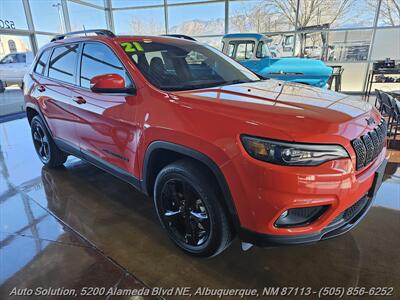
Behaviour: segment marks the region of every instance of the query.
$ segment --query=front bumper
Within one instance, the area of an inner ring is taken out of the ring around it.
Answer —
[[[368,193],[350,207],[338,214],[333,221],[320,231],[308,234],[284,235],[272,235],[255,232],[244,228],[240,228],[239,235],[240,239],[244,242],[263,247],[285,245],[310,244],[323,240],[329,239],[343,234],[347,232],[357,225],[364,217],[372,205],[375,196],[382,182],[382,180],[387,163],[387,159],[384,159],[379,167],[375,172],[374,181]]]

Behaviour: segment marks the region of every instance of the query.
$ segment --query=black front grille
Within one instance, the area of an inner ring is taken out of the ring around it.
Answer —
[[[380,154],[384,147],[385,139],[387,131],[387,126],[385,120],[382,119],[381,123],[373,130],[363,136],[352,141],[352,145],[355,151],[356,155],[356,169],[358,170],[366,166],[376,158]]]
[[[351,142],[356,153],[356,166],[357,170],[363,167],[365,163],[366,159],[366,155],[367,151],[365,145],[361,139],[356,139]]]
[[[370,132],[369,133],[369,134],[372,140],[374,147],[372,148],[367,149],[367,151],[369,151],[373,152],[373,156],[374,158],[379,154],[380,144],[377,132],[375,130]],[[367,165],[366,163],[365,165]]]
[[[363,140],[366,149],[373,149],[370,151],[366,151],[366,155],[365,162],[366,165],[370,163],[373,160],[374,154],[375,149],[373,141],[370,136],[370,135],[367,134],[362,137],[362,142]]]

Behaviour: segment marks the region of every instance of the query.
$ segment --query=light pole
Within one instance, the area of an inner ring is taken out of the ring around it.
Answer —
[[[59,17],[61,26],[61,30],[62,32],[60,33],[65,33],[64,20],[63,21],[62,11],[62,7],[61,3],[55,3],[57,4],[53,4],[52,7],[57,7]]]

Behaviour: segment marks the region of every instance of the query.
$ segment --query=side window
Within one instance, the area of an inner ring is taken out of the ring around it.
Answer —
[[[135,61],[135,59],[133,58],[135,62],[144,64],[146,65],[154,71],[155,70],[161,71],[161,73],[176,74],[175,68],[171,60],[168,56],[166,52],[160,51],[154,51],[150,52],[146,52],[142,57],[141,62],[139,58]],[[156,73],[160,74],[160,71]],[[144,61],[145,58],[145,63]]]
[[[161,59],[161,61],[165,64],[162,54],[160,51],[156,51],[152,52],[146,52],[145,54],[146,60],[150,63],[152,59],[157,57]]]
[[[235,46],[235,45],[231,43],[228,45],[228,49],[227,53],[229,57],[233,57]]]
[[[192,50],[186,55],[185,60],[192,78],[196,78],[196,80],[210,80],[221,81],[223,80],[218,73],[220,67],[216,63],[203,54],[199,52]]]
[[[90,80],[94,77],[99,75],[110,74],[117,74],[123,77],[125,81],[127,87],[132,86],[132,83],[127,74],[127,72],[120,61],[116,56],[112,50],[108,46],[98,43],[87,43],[84,47],[82,55],[81,68],[80,81],[80,85],[83,87],[90,88]]]
[[[292,35],[290,36],[286,36],[284,42],[285,45],[292,45],[294,41],[294,36]]]
[[[46,66],[47,62],[51,52],[51,49],[47,49],[49,50],[44,51],[41,55],[34,69],[34,72],[41,75],[47,75],[45,74]]]
[[[48,77],[73,84],[75,83],[75,70],[76,62],[78,55],[78,44],[68,45],[55,48],[49,62],[49,70]]]
[[[26,54],[24,53],[18,53],[17,55],[16,53],[16,58],[18,63],[26,63]]]
[[[132,54],[131,57],[133,61],[137,64],[138,62],[138,55],[136,54]]]
[[[267,46],[264,42],[260,41],[257,47],[256,56],[258,58],[262,58],[266,57],[271,56],[269,50],[268,46]]]
[[[188,65],[195,64],[199,65],[204,63],[203,62],[208,58],[201,53],[195,51],[191,51],[186,55],[185,59]]]
[[[234,59],[239,61],[242,60],[251,59],[254,51],[255,46],[255,42],[253,41],[243,41],[245,42],[237,43],[236,44],[236,53],[234,57]]]

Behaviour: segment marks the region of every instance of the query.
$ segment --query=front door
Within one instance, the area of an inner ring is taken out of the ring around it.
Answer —
[[[266,43],[266,41],[260,40],[257,45],[255,53],[254,58],[246,61],[243,64],[254,72],[261,75],[265,76],[268,72],[268,68],[271,64],[272,62],[271,58],[271,54],[268,47]]]
[[[107,74],[117,74],[122,76],[125,80],[127,87],[134,85],[124,66],[112,50],[107,45],[97,42],[87,42],[83,46],[78,84],[79,88],[72,89],[72,97],[79,103],[79,120],[76,124],[77,132],[80,142],[80,148],[83,153],[89,160],[94,158],[118,168],[131,174],[135,174],[134,170],[138,137],[139,133],[135,117],[137,102],[137,96],[128,94],[121,94],[95,93],[90,90],[90,80],[95,76]]]

